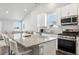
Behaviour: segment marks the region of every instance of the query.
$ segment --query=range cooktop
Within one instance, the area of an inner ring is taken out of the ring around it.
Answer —
[[[57,35],[61,35],[70,36],[75,36],[79,35],[79,32],[64,32]]]

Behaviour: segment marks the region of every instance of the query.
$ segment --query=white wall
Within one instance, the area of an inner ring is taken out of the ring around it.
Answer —
[[[44,6],[38,6],[38,7],[34,9],[31,13],[32,14],[30,14],[24,19],[25,29],[25,30],[30,31],[38,31],[38,29],[37,25],[38,21],[37,22],[38,18],[38,15],[42,14],[40,13],[44,14],[45,13],[44,10],[42,10]]]
[[[24,25],[25,23],[24,27],[25,25],[25,30],[30,31],[36,31],[37,29],[37,19],[36,21],[37,18],[35,14],[33,13],[34,14],[30,14],[28,17],[28,19],[27,17],[25,21],[24,19]]]
[[[13,31],[15,23],[15,21],[2,21],[2,29],[1,27],[2,32],[9,32]]]

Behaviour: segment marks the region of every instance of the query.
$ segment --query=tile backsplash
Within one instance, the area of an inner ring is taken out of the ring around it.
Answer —
[[[79,29],[79,25],[69,25],[67,26],[62,26],[62,29]]]

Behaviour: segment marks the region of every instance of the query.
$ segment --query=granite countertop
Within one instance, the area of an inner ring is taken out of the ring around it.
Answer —
[[[35,35],[31,35],[31,37],[26,37],[26,39],[21,39],[23,40],[17,39],[15,40],[16,42],[25,46],[25,47],[29,47],[43,43],[48,42],[53,40],[57,40],[56,39],[55,37],[48,37]]]
[[[53,34],[53,32],[43,32],[41,33],[49,34]],[[37,32],[35,33],[39,33],[41,32]]]

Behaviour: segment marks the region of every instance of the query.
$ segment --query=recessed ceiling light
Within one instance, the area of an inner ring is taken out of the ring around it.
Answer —
[[[52,3],[49,3],[50,6],[54,6],[56,4]]]
[[[49,3],[48,6],[49,10],[51,10],[57,6],[53,3]]]
[[[24,9],[25,13],[27,10],[28,9]]]
[[[4,12],[7,14],[8,14],[8,11]]]

